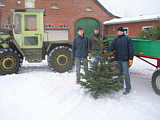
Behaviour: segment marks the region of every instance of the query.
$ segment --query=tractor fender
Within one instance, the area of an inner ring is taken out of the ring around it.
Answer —
[[[64,46],[72,49],[72,45],[68,43],[52,43],[48,45],[47,50],[46,49],[47,55],[52,51],[50,50],[52,50],[57,47],[62,46]]]

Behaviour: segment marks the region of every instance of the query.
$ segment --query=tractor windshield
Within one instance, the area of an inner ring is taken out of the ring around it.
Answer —
[[[24,16],[25,22],[25,31],[37,31],[37,21],[36,23],[37,19],[36,15],[26,15]]]

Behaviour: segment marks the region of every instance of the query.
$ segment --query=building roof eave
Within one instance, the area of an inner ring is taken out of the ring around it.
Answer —
[[[97,0],[93,0],[102,10],[110,16],[118,18],[121,18],[118,16],[114,15],[110,12]]]
[[[104,22],[104,25],[108,25],[117,24],[123,24],[128,23],[141,22],[149,21],[158,20],[158,18],[153,18],[149,19],[145,19],[133,20],[123,20],[125,21],[121,20],[123,21],[117,19],[113,19],[109,21]]]

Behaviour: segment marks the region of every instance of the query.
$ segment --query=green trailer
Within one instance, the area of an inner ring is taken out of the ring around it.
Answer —
[[[145,62],[155,67],[156,69],[152,76],[152,87],[154,90],[156,94],[160,95],[160,40],[146,40],[138,39],[135,37],[130,37],[133,41],[134,46],[134,50],[135,54],[134,55]],[[106,37],[108,41],[109,39],[109,43],[112,43],[112,40],[118,36],[114,35],[107,35],[104,37]],[[157,62],[157,64],[154,64],[143,58],[155,59]]]
[[[160,59],[160,40],[147,40],[133,39],[134,48],[135,52],[135,54],[138,54],[146,56],[155,57],[159,57]]]

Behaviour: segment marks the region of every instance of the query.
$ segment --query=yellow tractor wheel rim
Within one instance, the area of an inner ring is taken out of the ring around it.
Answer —
[[[58,65],[63,66],[67,65],[69,62],[69,60],[67,56],[65,55],[60,55],[57,57],[57,61]]]
[[[6,56],[2,61],[2,66],[4,69],[5,70],[9,70],[13,69],[16,65],[15,60],[12,56]],[[7,65],[7,61],[8,63],[10,65]]]

